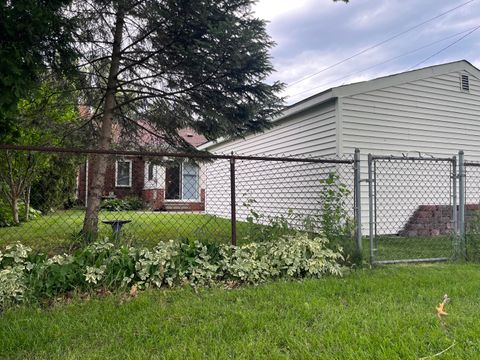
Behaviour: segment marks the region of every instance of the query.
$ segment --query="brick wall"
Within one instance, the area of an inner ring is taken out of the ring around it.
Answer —
[[[105,183],[102,196],[107,196],[112,193],[119,198],[123,198],[127,196],[133,196],[142,197],[142,192],[144,185],[144,160],[139,157],[128,158],[132,160],[132,180],[131,187],[115,187],[115,160],[109,160],[107,167],[105,178]],[[79,204],[85,205],[85,179],[86,181],[85,172],[85,164],[82,164],[79,170],[78,182],[78,190]],[[93,174],[92,167],[89,165],[88,172],[89,184],[91,184]]]
[[[415,211],[403,228],[399,233],[400,236],[412,237],[421,236],[432,236],[447,235],[451,233],[452,205],[420,205]],[[476,214],[480,209],[480,204],[466,204],[465,220],[467,228],[471,222],[476,218]]]
[[[111,192],[118,198],[123,198],[127,196],[134,196],[141,197],[145,203],[147,207],[153,210],[182,211],[205,211],[205,189],[200,189],[200,201],[170,201],[164,199],[164,189],[144,189],[144,168],[145,164],[143,159],[137,157],[132,159],[132,187],[115,187],[115,161],[110,161],[107,167],[104,190],[101,195],[108,196]],[[85,205],[85,163],[79,168],[78,183],[78,188],[79,204]],[[89,167],[89,183],[91,184],[92,175],[93,173],[91,167]]]
[[[164,210],[164,189],[144,189],[142,194],[142,198],[144,202],[147,207],[153,210]]]

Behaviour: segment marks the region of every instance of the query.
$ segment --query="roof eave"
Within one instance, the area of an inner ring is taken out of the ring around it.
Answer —
[[[324,103],[335,98],[336,96],[331,88],[327,90],[322,92],[314,95],[308,98],[302,100],[292,105],[288,106],[283,110],[276,116],[272,118],[271,122],[274,123],[309,109],[313,107]],[[197,147],[198,150],[206,150],[213,146],[221,144],[225,142],[232,141],[232,139],[222,137],[216,140],[208,142]]]

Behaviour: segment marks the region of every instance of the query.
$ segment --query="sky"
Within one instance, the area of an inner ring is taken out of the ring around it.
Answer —
[[[277,71],[269,77],[269,81],[279,80],[287,85],[283,95],[290,104],[332,87],[365,80],[426,66],[465,59],[480,68],[480,0],[350,0],[349,4],[327,0],[259,0],[254,8],[255,15],[268,21],[267,31],[277,45],[271,50],[272,62]],[[446,15],[438,16],[448,11]]]

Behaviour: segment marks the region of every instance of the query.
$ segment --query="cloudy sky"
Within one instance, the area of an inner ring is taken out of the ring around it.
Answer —
[[[424,66],[463,59],[468,60],[480,68],[480,0],[352,0],[347,4],[330,0],[260,0],[254,9],[258,16],[269,21],[268,32],[277,44],[272,51],[273,63],[277,71],[271,76],[269,80],[281,80],[288,85],[285,92],[289,104],[334,86],[360,81]],[[360,52],[364,53],[344,62],[344,60]]]

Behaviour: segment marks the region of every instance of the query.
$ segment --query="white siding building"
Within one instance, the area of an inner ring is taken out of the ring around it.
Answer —
[[[462,148],[469,160],[480,160],[480,70],[464,60],[397,74],[368,81],[333,88],[303,100],[285,109],[282,114],[273,120],[273,127],[260,134],[250,135],[244,139],[230,140],[219,139],[199,147],[214,153],[235,153],[245,155],[279,155],[340,156],[353,153],[355,148],[359,148],[362,156],[362,177],[367,178],[367,154],[382,155],[416,155],[420,153],[443,157],[455,155]],[[367,221],[367,184],[363,183],[362,190],[363,223]],[[209,198],[213,205],[215,194],[207,191],[206,211],[209,212]],[[405,211],[411,213],[415,210],[410,206]]]

